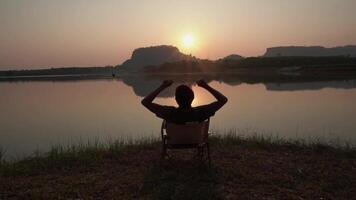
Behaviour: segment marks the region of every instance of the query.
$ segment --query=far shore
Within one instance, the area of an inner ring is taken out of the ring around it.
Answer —
[[[129,142],[115,141],[104,143],[98,142],[68,146],[55,146],[47,153],[39,154],[10,163],[1,159],[2,152],[0,150],[0,199],[103,199],[274,199],[353,199],[356,192],[356,147],[351,145],[341,146],[331,146],[318,142],[307,142],[300,140],[289,140],[268,137],[256,136],[245,137],[234,134],[229,134],[222,136],[215,136],[210,138],[212,157],[212,165],[210,169],[206,162],[196,159],[194,151],[173,151],[170,159],[160,160],[161,145],[159,139],[149,138]]]
[[[21,81],[42,80],[47,81],[99,79],[125,78],[127,76],[147,76],[151,77],[168,76],[199,76],[199,77],[212,80],[239,79],[258,82],[268,81],[323,80],[346,79],[356,79],[356,58],[344,56],[314,57],[313,56],[305,57],[296,56],[292,57],[280,57],[250,57],[238,59],[203,60],[195,58],[193,59],[166,62],[162,61],[154,64],[144,60],[129,60],[130,62],[115,66],[95,67],[69,67],[40,69],[12,70],[0,71],[0,81]]]
[[[235,70],[228,72],[152,72],[142,73],[98,74],[71,74],[49,75],[30,75],[8,76],[0,76],[0,82],[15,82],[38,81],[69,81],[102,80],[137,80],[158,80],[171,79],[178,82],[182,81],[187,82],[195,81],[199,79],[204,79],[209,82],[215,80],[229,83],[232,80],[249,83],[278,83],[307,82],[330,81],[345,81],[356,80],[356,67],[353,72],[349,71],[335,72],[330,73],[327,71],[314,72],[306,74],[290,73],[291,74],[261,71],[239,70]]]

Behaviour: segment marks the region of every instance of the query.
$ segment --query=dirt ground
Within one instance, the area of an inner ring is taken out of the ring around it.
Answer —
[[[161,161],[160,156],[160,148],[158,144],[157,147],[130,151],[124,151],[116,154],[104,153],[103,159],[93,160],[93,164],[88,163],[71,168],[55,169],[43,171],[39,173],[30,175],[22,175],[0,176],[0,199],[356,199],[356,156],[326,149],[294,148],[279,146],[264,148],[240,145],[226,147],[212,146],[211,150],[212,168],[197,159],[195,151],[183,150],[170,152],[171,158]]]

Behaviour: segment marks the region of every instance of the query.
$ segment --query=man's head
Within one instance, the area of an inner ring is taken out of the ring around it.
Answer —
[[[181,85],[176,88],[175,97],[176,101],[179,106],[179,107],[183,108],[190,107],[192,102],[194,98],[194,91],[193,93],[192,89],[185,85]]]

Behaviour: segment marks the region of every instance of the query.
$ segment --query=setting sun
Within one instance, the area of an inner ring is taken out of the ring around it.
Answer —
[[[183,38],[183,43],[185,47],[191,47],[193,46],[195,41],[194,40],[193,36],[189,34],[186,34]]]

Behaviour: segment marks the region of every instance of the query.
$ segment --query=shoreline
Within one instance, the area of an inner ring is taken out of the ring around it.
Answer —
[[[160,141],[156,139],[145,139],[126,143],[116,140],[109,143],[99,143],[76,145],[66,147],[60,146],[55,146],[45,154],[23,159],[13,163],[1,162],[0,168],[0,199],[15,198],[71,198],[138,199],[165,199],[170,197],[174,199],[190,198],[211,199],[266,199],[270,198],[285,199],[352,199],[356,191],[356,150],[355,146],[335,147],[316,142],[312,143],[306,143],[300,140],[294,140],[274,139],[270,137],[226,135],[211,137],[210,142],[211,146],[212,166],[209,170],[206,164],[194,159],[195,151],[172,151],[173,158],[160,162]]]

